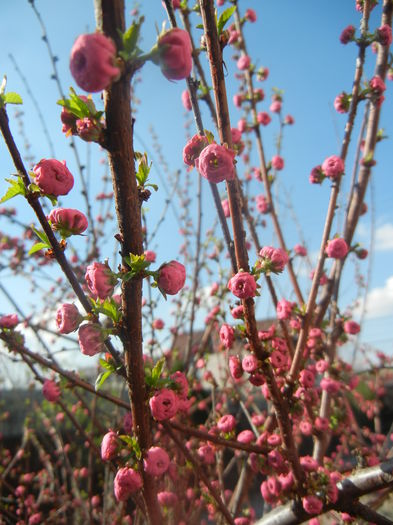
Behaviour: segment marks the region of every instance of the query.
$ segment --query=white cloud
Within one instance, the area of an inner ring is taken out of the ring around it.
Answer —
[[[393,276],[390,276],[386,281],[384,286],[382,287],[375,288],[371,290],[366,299],[366,319],[389,316],[393,315]],[[361,303],[356,309],[356,314],[360,314],[363,306]]]
[[[386,251],[393,250],[393,224],[388,222],[378,226],[375,230],[375,251]],[[360,223],[357,229],[357,234],[368,242],[370,237],[370,227],[364,223]]]
[[[375,235],[375,239],[376,243],[375,246],[376,250],[381,251],[393,250],[393,223],[386,223],[376,229]]]

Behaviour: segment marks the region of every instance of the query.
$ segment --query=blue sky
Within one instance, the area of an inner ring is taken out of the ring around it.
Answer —
[[[355,0],[304,0],[298,3],[291,0],[251,0],[239,3],[242,10],[250,7],[256,10],[258,18],[256,24],[247,24],[245,30],[249,50],[253,61],[270,69],[268,81],[257,85],[265,90],[266,97],[259,110],[267,110],[273,86],[284,90],[284,114],[291,113],[295,119],[295,126],[285,128],[283,148],[285,168],[280,174],[277,191],[288,248],[299,242],[299,231],[287,206],[287,194],[291,199],[297,219],[311,254],[318,250],[330,191],[327,182],[321,188],[308,184],[309,170],[330,155],[338,154],[346,117],[335,112],[333,105],[334,97],[343,90],[350,92],[357,50],[355,45],[342,46],[339,41],[341,30],[349,24],[359,26],[360,16],[354,7]],[[24,126],[36,160],[51,156],[35,109],[8,55],[12,53],[28,81],[44,115],[59,160],[65,159],[72,172],[74,164],[68,141],[61,132],[59,117],[60,110],[56,103],[59,97],[55,82],[50,79],[51,68],[39,25],[28,1],[3,2],[1,23],[0,75],[8,74],[8,90],[20,93],[23,98]],[[375,238],[370,285],[369,320],[365,323],[362,337],[364,341],[377,342],[380,347],[392,354],[393,338],[390,327],[393,310],[393,214],[391,205],[393,194],[393,147],[390,138],[378,145],[372,187],[372,199],[369,191],[366,199],[372,211],[362,218],[359,233],[354,237],[369,249],[372,220],[374,215]],[[184,111],[179,99],[185,82],[172,83],[166,80],[155,65],[148,63],[142,69],[136,95],[141,100],[136,116],[136,149],[153,151],[149,126],[153,126],[171,171],[181,170],[180,183],[185,179],[185,168],[180,157],[184,142]],[[59,59],[57,63],[64,89],[74,84],[68,69],[69,52],[75,39],[80,33],[94,31],[93,1],[67,0],[36,0],[36,4],[47,26],[51,46]],[[156,27],[160,28],[166,15],[159,0],[149,0],[142,3],[145,17],[141,47],[146,51],[155,43]],[[167,224],[161,229],[158,251],[160,261],[177,258],[182,238],[172,233],[177,229],[173,213],[169,209]],[[392,82],[388,84],[381,125],[389,137],[393,134]],[[273,117],[273,122],[263,133],[267,159],[275,154],[275,140],[278,130],[278,121]],[[353,300],[355,287],[352,262],[344,276],[342,307]],[[160,191],[152,196],[148,206],[151,225],[160,215],[166,195],[161,186]],[[102,176],[102,167],[97,161],[102,155],[94,145],[91,151],[91,187],[95,188],[95,179]],[[209,191],[206,183],[203,188],[204,196],[204,228],[208,229],[214,219]],[[230,102],[238,84],[230,78],[234,68],[231,58],[233,51],[227,47],[224,56],[228,70],[228,89]],[[13,169],[2,141],[0,141],[0,165],[2,177],[7,176]],[[348,190],[354,152],[353,146],[349,151],[342,203]],[[368,49],[366,73],[370,79],[376,58]],[[157,167],[162,168],[154,151],[152,179],[160,185]],[[381,8],[373,10],[370,26],[372,31],[378,26]],[[65,206],[76,207],[79,202],[76,192],[61,203]],[[262,234],[262,244],[272,244],[272,234],[269,226]],[[283,296],[290,299],[285,276],[278,284]],[[273,313],[263,298],[259,309],[261,316]],[[234,126],[241,115],[231,103],[231,118]],[[210,118],[204,111],[204,127],[214,131]],[[362,274],[368,272],[368,260],[359,263]],[[263,193],[263,189],[252,183],[252,194]],[[86,146],[83,142],[79,147],[82,158],[86,158]],[[0,310],[8,311],[9,305],[0,298]],[[131,21],[131,1],[127,6],[127,22]],[[24,205],[21,199],[12,203],[20,208]],[[4,193],[5,183],[0,179],[0,192]],[[5,228],[4,219],[0,218],[0,232]],[[224,193],[224,184],[219,184],[219,191]],[[239,162],[239,175],[245,170]],[[26,220],[33,220],[26,209]],[[308,287],[308,278],[304,277],[303,284]],[[98,106],[100,96],[94,96]],[[162,315],[168,315],[163,306]],[[16,137],[18,128],[13,124]]]

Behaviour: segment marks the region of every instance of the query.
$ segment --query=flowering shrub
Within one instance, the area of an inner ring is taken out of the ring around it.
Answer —
[[[357,309],[339,297],[343,268],[361,265],[369,253],[355,237],[359,217],[368,211],[364,199],[384,134],[378,124],[389,89],[392,1],[383,0],[378,28],[369,14],[378,2],[358,0],[352,7],[362,14],[359,29],[348,24],[338,39],[359,49],[352,89],[332,94],[331,104],[346,122],[340,150],[322,160],[310,173],[311,191],[329,191],[322,241],[317,257],[305,242],[287,234],[284,224],[285,177],[280,172],[297,170],[286,158],[286,138],[301,120],[288,114],[283,90],[257,87],[274,75],[247,46],[248,30],[259,27],[260,14],[239,2],[213,2],[202,0],[193,8],[185,2],[164,0],[170,28],[163,28],[155,44],[140,30],[151,22],[133,9],[131,24],[123,20],[124,2],[99,2],[96,7],[99,31],[78,36],[71,50],[70,71],[78,86],[86,92],[105,92],[94,101],[71,88],[68,97],[61,93],[59,125],[74,150],[80,177],[75,179],[63,161],[42,158],[29,173],[11,130],[9,105],[23,102],[3,81],[0,91],[0,128],[15,168],[1,202],[0,218],[8,221],[9,231],[0,235],[1,270],[26,279],[44,307],[25,317],[17,303],[17,291],[10,296],[16,311],[0,315],[1,353],[25,364],[41,389],[17,452],[0,447],[2,490],[1,511],[10,523],[214,523],[317,523],[323,513],[329,522],[359,520],[386,523],[376,508],[392,483],[388,425],[382,419],[382,404],[392,359],[378,353],[376,367],[370,359],[368,372],[358,373],[339,351],[343,343],[354,344],[361,329]],[[178,88],[179,112],[186,111],[186,140],[172,141],[173,122],[167,118],[166,131],[185,166],[172,175],[154,129],[147,152],[136,151],[139,127],[137,85],[153,66],[162,77],[187,83],[166,83],[169,92]],[[105,175],[89,181],[76,151],[80,139],[99,150]],[[352,156],[347,154],[362,106],[367,106],[348,195],[343,188]],[[7,202],[18,195],[20,208],[31,206],[36,224],[27,223]],[[95,378],[74,370],[78,360],[89,364]],[[174,212],[168,236],[160,233],[161,224]],[[265,305],[273,319],[257,320]],[[164,194],[161,219],[156,217],[158,199]],[[56,201],[62,196],[78,208],[67,208]],[[74,351],[75,361],[62,360],[63,351]],[[374,74],[364,67],[366,58],[376,63]],[[296,173],[297,185],[307,182],[307,174]],[[373,502],[358,503],[359,498],[373,493]],[[369,45],[375,47],[377,58],[364,52]],[[261,136],[273,129],[274,142]],[[194,111],[195,130],[188,116]]]

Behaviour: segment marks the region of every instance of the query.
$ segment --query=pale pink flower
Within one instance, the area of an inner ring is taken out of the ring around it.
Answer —
[[[354,335],[360,332],[360,325],[354,321],[353,320],[349,320],[344,322],[344,332],[348,334]]]
[[[224,146],[214,143],[212,143],[203,149],[199,156],[195,161],[195,165],[201,175],[211,182],[214,183],[218,183],[224,180],[233,180],[235,177],[235,171],[234,164],[235,152]]]
[[[237,64],[237,68],[240,70],[244,70],[248,69],[251,63],[251,60],[249,56],[247,55],[243,55],[238,59]]]
[[[334,180],[338,177],[344,173],[344,164],[343,160],[339,157],[334,155],[325,159],[321,167],[324,174],[332,180]]]
[[[80,348],[82,353],[89,356],[93,356],[105,350],[104,339],[101,329],[100,325],[93,323],[87,323],[80,326],[78,332],[78,339]]]
[[[264,126],[268,125],[271,121],[271,119],[270,115],[266,112],[259,112],[257,115],[257,122],[262,125]]]
[[[254,354],[250,354],[246,356],[245,356],[242,361],[242,369],[248,373],[251,373],[255,371],[258,367],[259,363],[257,358]]]
[[[296,244],[293,249],[296,254],[300,256],[306,256],[307,254],[307,250],[303,245],[297,244]]]
[[[229,280],[228,284],[228,288],[237,298],[244,299],[249,298],[255,296],[257,287],[256,282],[253,276],[247,272],[239,272]]]
[[[341,259],[345,258],[348,253],[349,249],[347,244],[345,240],[341,238],[335,238],[328,241],[327,248],[326,246],[325,252],[329,258]]]
[[[171,418],[177,413],[178,407],[178,399],[174,391],[166,388],[163,388],[156,393],[152,398],[151,396],[149,403],[152,415],[157,421],[163,421]]]
[[[170,459],[166,451],[160,447],[156,446],[152,446],[148,451],[143,461],[144,467],[144,471],[148,474],[154,476],[160,476],[165,473],[168,469],[170,463]]]
[[[323,507],[323,503],[320,499],[313,495],[307,495],[309,496],[304,496],[302,499],[302,504],[305,511],[309,514],[318,514],[322,511]]]
[[[195,135],[188,141],[183,150],[183,162],[189,166],[194,166],[196,160],[199,156],[203,149],[208,145],[208,141],[206,137],[202,135]]]
[[[347,44],[354,39],[356,28],[352,25],[348,25],[342,32],[340,36],[340,42],[343,44]]]
[[[192,66],[192,50],[190,37],[187,31],[177,28],[171,28],[158,38],[157,45],[159,52],[159,64],[162,72],[167,79],[172,80],[179,80],[187,78],[190,75]]]
[[[284,167],[284,160],[281,156],[277,155],[276,155],[272,157],[271,163],[273,168],[277,170],[282,170]]]
[[[71,235],[78,235],[83,233],[88,228],[88,222],[86,216],[80,211],[76,209],[63,208],[52,209],[47,218],[51,223],[52,230],[59,231],[63,237],[67,237]]]
[[[178,262],[173,260],[168,263],[161,266],[159,270],[159,274],[157,282],[158,286],[161,290],[168,295],[175,295],[184,287],[186,276],[185,266]]]
[[[43,395],[47,401],[54,403],[55,402],[59,399],[61,395],[61,391],[59,386],[57,385],[55,381],[47,379],[44,382],[42,390]]]
[[[58,309],[56,313],[56,323],[59,333],[64,334],[69,334],[77,329],[82,318],[75,304],[66,303],[61,305]]]
[[[101,445],[101,457],[103,461],[110,461],[116,457],[119,449],[119,440],[117,435],[114,431],[110,431],[105,434],[102,440]]]
[[[233,415],[228,414],[223,416],[222,416],[217,423],[217,427],[221,432],[228,433],[234,430],[234,429],[236,425],[236,421]]]
[[[56,196],[67,195],[74,185],[74,179],[71,173],[66,166],[65,160],[61,162],[55,159],[43,159],[32,168],[35,175],[35,182],[43,193]]]
[[[182,103],[184,107],[187,111],[191,111],[192,109],[192,105],[190,95],[188,90],[183,90],[181,97]]]
[[[261,266],[268,271],[275,273],[280,273],[284,270],[285,266],[288,262],[289,258],[286,252],[280,248],[276,248],[269,246],[265,246],[260,250],[259,255],[262,259]]]
[[[114,480],[114,491],[117,501],[126,501],[130,496],[141,488],[143,483],[141,477],[139,473],[133,469],[129,467],[123,467],[118,470]]]
[[[280,320],[284,320],[289,319],[292,313],[292,311],[295,305],[295,303],[285,300],[287,299],[281,299],[283,300],[278,301],[276,309],[277,317]]]
[[[251,10],[250,8],[246,10],[244,15],[245,19],[252,23],[256,22],[257,18],[256,12],[252,9]]]
[[[0,329],[6,328],[9,329],[14,328],[19,322],[19,320],[17,314],[7,314],[9,315],[4,315],[0,316]]]
[[[232,346],[234,338],[234,332],[233,328],[229,325],[225,323],[221,326],[219,334],[220,340],[223,345],[226,349],[230,349]]]
[[[114,287],[117,281],[117,280],[112,274],[109,265],[95,262],[87,266],[85,276],[86,283],[93,297],[101,299],[105,299],[113,294]]]

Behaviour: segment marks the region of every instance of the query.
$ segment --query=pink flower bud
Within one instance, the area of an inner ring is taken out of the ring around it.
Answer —
[[[273,168],[277,170],[282,170],[284,166],[284,160],[281,156],[277,155],[276,155],[272,157],[271,163]]]
[[[190,38],[187,31],[177,28],[172,28],[159,37],[157,44],[159,55],[159,64],[162,72],[167,79],[172,80],[179,80],[187,78],[190,74],[192,66],[192,58],[191,53],[192,51]]]
[[[275,273],[280,273],[284,270],[285,266],[288,262],[289,258],[286,252],[280,248],[276,248],[269,246],[265,246],[260,250],[259,255],[262,259],[261,266],[264,270]]]
[[[85,279],[88,287],[92,295],[96,298],[105,299],[113,294],[114,286],[117,281],[112,275],[109,266],[105,264],[101,263],[94,262],[86,268]]]
[[[217,427],[221,432],[228,433],[235,429],[236,423],[236,421],[233,415],[228,414],[223,416],[222,416],[217,423]]]
[[[230,208],[228,199],[225,199],[221,201],[221,203],[224,213],[225,217],[228,218],[230,217]]]
[[[77,307],[73,304],[67,303],[63,303],[58,309],[56,315],[56,323],[59,333],[64,334],[68,334],[74,331],[78,328],[81,318]]]
[[[243,374],[243,371],[240,360],[237,356],[230,356],[229,361],[229,366],[230,372],[232,377],[236,380],[241,378]]]
[[[186,276],[185,267],[180,263],[176,261],[170,261],[170,262],[161,266],[159,270],[159,274],[157,282],[158,286],[161,290],[168,295],[175,295],[184,287]]]
[[[348,246],[345,240],[341,238],[335,238],[328,241],[327,248],[326,246],[325,252],[329,258],[341,259],[345,258],[349,250]]]
[[[114,42],[106,36],[97,32],[96,33],[80,35],[76,40],[71,50],[70,63],[70,67],[71,73],[79,87],[88,92],[98,92],[108,88],[112,82],[120,77],[120,69],[115,65],[116,49]]]
[[[237,441],[242,443],[244,444],[248,444],[254,441],[255,441],[255,437],[254,433],[250,430],[243,430],[245,431],[241,431],[237,436]]]
[[[50,402],[57,402],[61,395],[61,391],[59,387],[55,382],[56,381],[46,379],[44,382],[42,390],[43,396]]]
[[[166,451],[160,447],[152,446],[148,451],[143,461],[144,467],[144,471],[148,474],[152,476],[160,476],[165,473],[168,469],[170,463],[170,459]]]
[[[208,141],[206,137],[201,135],[194,135],[186,144],[183,150],[183,162],[189,166],[194,166],[196,160],[199,156],[204,148],[208,145]]]
[[[348,25],[342,32],[340,36],[340,42],[345,45],[346,44],[347,44],[354,39],[355,32],[356,30],[354,26],[350,25]]]
[[[256,282],[253,276],[246,272],[239,272],[229,280],[228,284],[228,288],[237,298],[244,299],[249,298],[255,296],[257,287]]]
[[[159,391],[152,397],[150,399],[149,403],[152,415],[157,421],[161,421],[169,419],[173,417],[177,413],[178,407],[178,399],[174,391],[166,388],[164,388]]]
[[[76,127],[76,134],[83,140],[87,142],[95,142],[99,143],[102,137],[103,129],[102,123],[98,121],[89,117],[85,117],[81,119],[77,119],[75,123]]]
[[[257,357],[253,354],[248,354],[250,355],[245,356],[242,361],[242,367],[245,372],[250,373],[255,372],[253,371],[257,370],[259,364],[258,361]]]
[[[162,491],[158,493],[157,494],[157,499],[160,505],[164,507],[174,507],[178,501],[178,497],[177,497],[176,493],[169,491]]]
[[[350,98],[347,93],[343,92],[338,95],[337,96],[334,101],[334,107],[338,113],[339,113],[343,114],[348,112],[350,104]]]
[[[343,160],[339,157],[334,155],[325,159],[321,167],[324,174],[332,180],[334,180],[338,177],[344,173],[344,164]]]
[[[256,13],[254,10],[249,8],[250,9],[247,9],[244,16],[245,16],[246,20],[253,23],[256,22],[257,18]]]
[[[6,328],[9,329],[14,328],[19,322],[19,320],[17,314],[10,314],[6,315],[0,316],[0,329]]]
[[[43,193],[56,196],[63,195],[67,195],[74,185],[74,178],[68,169],[67,169],[65,161],[61,162],[55,159],[43,159],[32,168],[35,175],[35,182]]]
[[[124,467],[119,469],[115,477],[114,482],[114,491],[117,501],[126,501],[130,496],[141,488],[143,483],[140,474],[136,471],[128,467]]]
[[[269,206],[266,197],[263,195],[260,195],[256,196],[256,205],[257,209],[260,213],[265,214],[269,212]]]
[[[307,254],[307,249],[303,246],[299,244],[296,244],[293,249],[296,254],[300,256],[306,256]]]
[[[244,55],[240,57],[237,62],[237,68],[240,70],[244,70],[248,69],[251,63],[251,60],[249,56],[248,55]]]
[[[278,100],[274,100],[270,106],[270,108],[269,108],[272,113],[278,113],[281,111],[282,103],[282,102]]]
[[[387,24],[383,25],[377,29],[377,34],[379,42],[382,46],[389,46],[392,42],[392,31],[391,27]]]
[[[146,250],[145,252],[144,250],[145,260],[148,262],[152,262],[153,264],[156,260],[156,254],[155,252],[150,250]]]
[[[344,332],[348,334],[354,335],[360,332],[360,325],[354,321],[353,320],[349,320],[344,323]]]
[[[234,338],[234,332],[233,328],[229,325],[227,324],[223,324],[220,329],[219,335],[220,339],[221,342],[226,349],[230,349],[232,346]]]
[[[105,461],[110,461],[116,457],[119,449],[119,440],[117,435],[114,431],[110,431],[105,434],[102,440],[101,445],[101,458]]]
[[[80,326],[78,332],[78,339],[80,348],[82,353],[89,356],[92,356],[104,351],[105,349],[103,336],[101,331],[101,327],[97,324],[91,323],[87,323]]]
[[[309,495],[302,498],[302,504],[305,511],[309,514],[318,514],[322,511],[323,505],[322,501],[315,496],[313,495]]]
[[[202,446],[198,448],[197,453],[202,462],[206,464],[213,464],[215,461],[215,456],[213,447],[209,445],[202,445]]]
[[[257,115],[257,122],[262,125],[264,126],[268,125],[271,121],[271,119],[270,115],[266,112],[259,112]]]
[[[224,180],[233,180],[235,176],[234,162],[235,152],[225,147],[215,143],[212,143],[203,149],[199,156],[195,161],[195,165],[201,175],[211,182],[214,183],[218,183]]]
[[[287,299],[281,299],[283,300],[278,301],[276,309],[277,317],[280,320],[284,320],[289,319],[292,313],[292,311],[295,305],[295,303],[285,300]]]
[[[181,95],[182,104],[187,111],[191,111],[192,109],[192,105],[190,95],[188,91],[189,90],[184,90]]]
[[[59,231],[62,237],[66,237],[83,233],[88,228],[88,222],[86,216],[81,212],[79,210],[66,208],[56,208],[51,211],[47,218],[51,223],[52,230]]]

